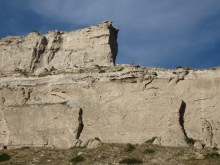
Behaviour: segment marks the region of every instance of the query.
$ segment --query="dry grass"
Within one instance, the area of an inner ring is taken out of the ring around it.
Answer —
[[[220,157],[209,157],[209,159],[205,159],[205,155],[214,152],[211,150],[205,149],[198,151],[191,147],[187,147],[183,148],[179,147],[164,147],[146,143],[141,145],[133,145],[131,152],[128,152],[124,149],[129,146],[126,144],[104,144],[96,149],[79,148],[61,149],[57,149],[46,147],[33,148],[29,147],[24,147],[20,149],[6,150],[0,151],[0,155],[8,155],[6,160],[0,162],[0,164],[9,165],[7,164],[16,165],[24,165],[29,164],[42,165],[61,165],[69,165],[74,163],[78,165],[82,165],[101,164],[105,165],[118,164],[124,160],[130,160],[131,163],[134,160],[139,160],[143,162],[142,164],[169,165],[175,164],[196,165],[206,165],[210,164],[214,165],[220,164]],[[204,159],[200,160],[199,161],[198,154],[203,155]],[[76,162],[71,162],[71,160],[74,160],[77,159]]]

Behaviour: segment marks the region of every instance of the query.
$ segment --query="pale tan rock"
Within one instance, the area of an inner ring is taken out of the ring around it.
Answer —
[[[34,72],[34,76],[35,75],[39,77],[45,76],[50,74],[50,72],[45,68],[40,68]]]
[[[4,98],[0,98],[0,105],[3,105],[5,101],[5,99]]]
[[[120,72],[104,73],[97,73],[61,74],[43,77],[30,77],[26,78],[12,77],[3,77],[0,81],[0,97],[4,98],[4,103],[0,113],[5,117],[1,124],[2,130],[8,130],[8,134],[0,135],[0,138],[4,140],[5,145],[13,147],[25,145],[40,146],[46,145],[67,148],[75,145],[77,140],[75,138],[78,127],[79,107],[81,107],[83,111],[82,119],[84,124],[80,137],[82,144],[92,137],[100,137],[103,142],[134,143],[142,143],[153,137],[160,137],[160,144],[168,146],[186,146],[185,137],[185,132],[189,138],[202,141],[207,147],[219,146],[219,118],[218,107],[220,106],[218,100],[219,96],[218,92],[220,79],[217,72],[216,78],[212,77],[200,78],[183,80],[171,86],[168,80],[170,73],[167,71],[157,71],[158,76],[163,75],[163,78],[158,78],[132,83],[137,78],[139,74],[126,72],[126,69]],[[54,121],[50,118],[55,115],[56,122],[63,131],[59,131],[58,127],[53,126]],[[180,114],[181,105],[184,100],[186,105],[184,114]],[[27,127],[28,123],[41,126],[34,129]],[[183,120],[180,126],[180,116]],[[64,124],[67,120],[71,124]],[[210,84],[212,84],[212,90],[210,90]],[[146,71],[142,73],[148,74]],[[90,82],[92,78],[93,83]],[[185,130],[184,134],[183,125]],[[17,130],[20,130],[18,134]]]
[[[186,139],[193,139],[208,147],[220,147],[220,125],[219,121],[220,115],[219,111],[220,105],[220,70],[192,70],[188,73],[185,69],[173,70],[167,70],[159,68],[132,67],[128,65],[119,65],[113,66],[117,50],[116,34],[117,30],[113,28],[110,22],[105,22],[94,26],[73,32],[68,32],[53,31],[43,35],[32,33],[25,37],[10,37],[0,40],[0,58],[5,62],[1,64],[0,85],[0,142],[9,148],[15,148],[25,146],[48,146],[62,148],[68,148],[76,146],[99,146],[99,141],[89,141],[87,140],[98,136],[104,143],[143,143],[154,137],[158,138],[152,143],[167,146],[187,146]],[[44,74],[45,69],[51,74]],[[17,72],[22,72],[20,78]]]
[[[87,148],[96,148],[100,146],[102,144],[100,140],[96,139],[89,139],[88,141]]]
[[[196,159],[201,160],[205,158],[203,154],[197,152],[195,153]]]
[[[48,105],[43,104],[40,106],[24,106],[21,110],[19,106],[18,106],[5,109],[1,110],[0,113],[4,112],[6,122],[5,124],[2,125],[3,127],[1,131],[5,130],[5,136],[0,136],[5,146],[8,146],[8,148],[15,148],[25,146],[54,146],[60,148],[69,148],[74,145],[76,141],[75,136],[74,128],[77,127],[78,121],[77,123],[78,109],[71,109],[67,106],[62,104]],[[8,126],[7,123],[11,123]],[[47,118],[45,121],[45,117]]]
[[[157,137],[153,142],[154,145],[161,145],[161,138]]]
[[[114,28],[111,21],[107,21],[84,29],[78,30],[72,32],[56,31],[49,31],[48,33],[41,35],[35,32],[30,33],[27,37],[13,37],[11,36],[6,38],[0,39],[0,72],[8,74],[14,72],[15,69],[24,69],[29,72],[33,72],[39,69],[46,68],[48,69],[53,66],[58,70],[65,70],[70,68],[79,67],[90,67],[95,65],[106,66],[113,66],[118,52],[117,37],[118,29]]]
[[[194,143],[194,148],[199,149],[197,150],[202,150],[203,148],[203,146],[201,142],[197,141]]]
[[[4,148],[4,144],[2,143],[0,143],[0,150],[3,150]]]
[[[83,154],[83,152],[80,152],[77,154],[78,156]]]

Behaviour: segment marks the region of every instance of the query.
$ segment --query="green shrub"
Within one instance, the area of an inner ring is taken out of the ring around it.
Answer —
[[[135,148],[135,146],[129,143],[128,143],[125,148],[125,152],[132,152]]]
[[[71,163],[77,164],[77,163],[85,161],[85,158],[81,156],[76,156],[71,159],[70,160]]]
[[[103,69],[99,70],[99,73],[105,73],[105,70],[101,70]]]
[[[28,146],[24,146],[21,148],[22,150],[29,149],[31,148]]]
[[[135,158],[126,158],[122,160],[118,163],[121,164],[139,164],[143,163],[142,160]]]
[[[142,152],[145,154],[154,154],[155,152],[155,150],[153,149],[146,149]]]
[[[10,160],[11,157],[7,154],[4,153],[0,155],[0,162],[6,161]]]
[[[152,144],[157,137],[154,137],[146,141],[146,143]]]
[[[184,68],[187,70],[192,70],[192,67],[186,67],[188,68]]]
[[[220,154],[216,152],[212,152],[214,153],[209,153],[205,155],[205,159],[214,158],[220,157]]]
[[[183,68],[182,66],[177,66],[176,69]]]

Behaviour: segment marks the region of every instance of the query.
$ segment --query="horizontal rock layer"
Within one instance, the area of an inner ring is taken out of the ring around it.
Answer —
[[[206,147],[220,147],[220,124],[219,120],[220,116],[219,110],[220,106],[220,70],[186,70],[182,69],[172,70],[166,70],[155,68],[134,67],[126,65],[117,65],[113,67],[99,67],[79,69],[76,68],[62,73],[54,71],[42,77],[24,76],[14,73],[9,76],[5,75],[0,78],[0,142],[9,148],[25,146],[53,146],[61,148],[67,148],[75,145],[80,141],[84,142],[92,138],[97,138],[104,142],[131,143],[142,143],[156,136],[157,138],[154,143],[167,146],[188,146],[187,141],[193,139],[199,142]]]

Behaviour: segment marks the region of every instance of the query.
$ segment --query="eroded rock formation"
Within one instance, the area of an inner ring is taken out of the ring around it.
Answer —
[[[38,70],[51,70],[51,68],[58,70],[64,70],[71,69],[75,67],[88,67],[96,65],[105,66],[114,66],[116,57],[118,51],[117,36],[118,30],[112,26],[112,22],[107,21],[94,26],[93,26],[80,30],[70,32],[58,31],[50,31],[46,34],[42,35],[36,32],[33,32],[24,37],[10,37],[4,38],[0,40],[0,73],[4,73],[8,74],[16,70],[28,72],[34,72]]]
[[[187,146],[190,139],[193,139],[204,147],[220,147],[220,101],[220,70],[188,70],[184,69],[168,70],[157,68],[138,67],[126,65],[119,65],[113,66],[117,52],[117,31],[108,21],[95,26],[74,32],[65,33],[54,31],[42,36],[32,32],[26,37],[12,37],[1,40],[1,52],[0,57],[5,62],[1,65],[0,92],[0,145],[9,148],[28,146],[54,146],[60,148],[66,148],[74,146],[98,145],[102,142],[133,143],[142,143],[152,138],[157,137],[154,143],[167,146]],[[6,56],[10,56],[8,60],[4,60]],[[41,73],[36,76],[37,70]],[[90,52],[86,56],[85,52]]]

